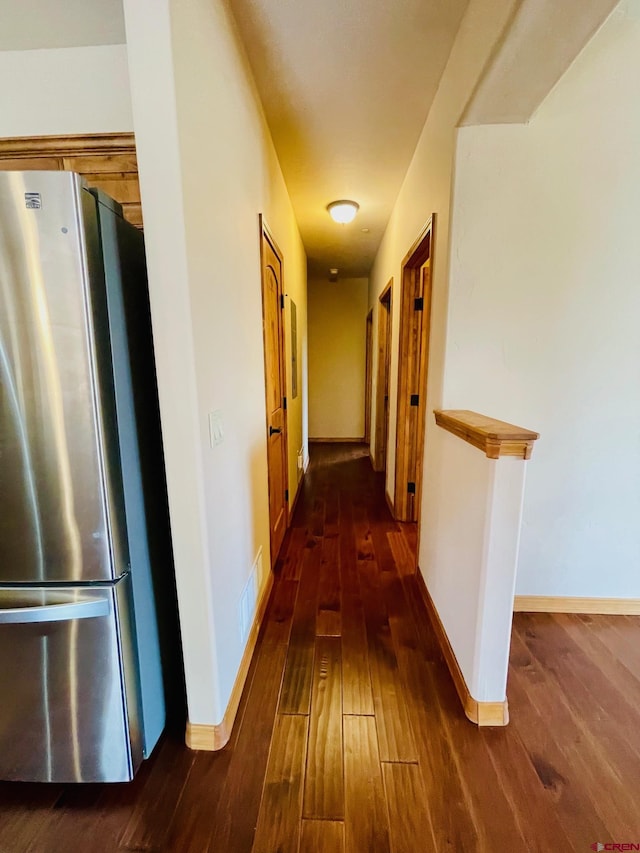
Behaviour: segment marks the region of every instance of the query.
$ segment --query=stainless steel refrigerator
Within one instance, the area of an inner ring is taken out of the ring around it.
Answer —
[[[123,219],[120,206],[101,193],[89,190],[78,175],[68,172],[0,172],[0,780],[96,782],[129,780],[158,740],[166,719],[157,607],[159,594],[150,531],[148,482],[145,478],[145,445],[159,441],[142,235]],[[160,493],[164,485],[160,475],[155,484]]]

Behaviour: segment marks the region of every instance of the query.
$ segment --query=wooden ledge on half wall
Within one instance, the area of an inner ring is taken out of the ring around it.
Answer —
[[[526,460],[531,458],[534,443],[539,437],[539,433],[468,410],[434,410],[437,425],[483,451],[489,459],[494,459],[507,456]]]

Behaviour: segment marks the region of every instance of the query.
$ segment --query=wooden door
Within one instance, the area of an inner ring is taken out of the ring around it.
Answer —
[[[374,467],[376,471],[385,471],[387,462],[387,449],[389,425],[390,360],[391,348],[391,323],[392,289],[393,280],[391,280],[379,298],[378,313],[378,354],[376,397],[376,422]]]
[[[365,344],[366,348],[365,371],[365,429],[364,436],[366,445],[370,443],[371,435],[371,409],[372,387],[372,359],[373,353],[372,349],[373,343],[373,310],[370,310],[366,319],[366,333]]]
[[[416,484],[413,492],[407,491],[407,521],[418,522],[421,495],[424,442],[420,439],[421,431],[424,431],[424,415],[426,391],[426,359],[428,347],[428,341],[425,337],[430,310],[431,282],[431,262],[429,258],[416,272],[414,277],[416,284],[415,299],[422,301],[422,310],[415,312],[414,334],[409,362],[406,366],[412,387],[415,392],[406,411],[407,433],[410,439],[406,446],[407,470],[407,480]]]
[[[421,502],[429,342],[435,213],[422,230],[420,235],[405,257],[402,268],[402,292],[401,296],[396,445],[396,471],[394,495],[394,514],[398,520],[410,522],[419,520]]]
[[[287,431],[286,414],[286,374],[285,363],[283,270],[282,257],[265,225],[261,220],[262,286],[266,416],[271,564],[273,569],[286,531],[288,518]]]

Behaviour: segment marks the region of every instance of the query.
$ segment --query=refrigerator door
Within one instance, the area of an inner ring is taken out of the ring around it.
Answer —
[[[0,172],[0,584],[97,581],[115,578],[128,570],[119,466],[106,317],[106,302],[94,199],[82,189],[80,176],[63,172]]]
[[[0,778],[6,780],[74,782],[128,781],[142,758],[135,684],[129,684],[126,677],[136,670],[127,659],[131,649],[128,626],[129,610],[129,578],[125,577],[114,586],[50,589],[16,588],[0,590],[0,670],[2,674],[3,698],[0,704]]]

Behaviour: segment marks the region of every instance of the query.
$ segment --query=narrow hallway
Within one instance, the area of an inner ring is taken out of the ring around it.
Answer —
[[[412,838],[429,836],[428,816],[423,808],[412,808],[426,799],[419,763],[424,745],[412,733],[423,724],[414,702],[421,695],[407,692],[398,663],[403,654],[409,676],[414,655],[426,663],[439,660],[433,637],[421,617],[414,577],[415,526],[394,523],[384,500],[383,475],[372,472],[366,446],[354,444],[315,444],[300,500],[277,566],[275,586],[257,652],[250,697],[241,729],[255,731],[258,721],[246,722],[252,713],[276,718],[270,745],[267,738],[244,744],[255,770],[253,809],[260,800],[263,766],[265,778],[252,851],[297,850],[298,832],[301,851],[344,850],[380,851],[390,849],[388,813],[394,815],[391,831],[399,834],[394,846],[401,851]],[[245,787],[243,802],[237,801],[213,834],[211,849],[250,849],[253,821],[247,821],[249,804]],[[239,833],[246,833],[246,842],[236,847]],[[260,693],[260,701],[253,701],[254,690]]]
[[[466,720],[426,615],[411,567],[411,529],[393,522],[384,499],[382,474],[373,473],[365,446],[350,444],[314,445],[301,496],[276,569],[275,583],[229,744],[219,752],[194,752],[184,747],[183,732],[168,733],[130,785],[0,784],[0,852],[5,853],[58,853],[62,850],[149,851],[156,853],[395,853],[498,851],[583,851],[599,839],[635,839],[640,778],[640,659],[636,642],[638,618],[515,614],[509,683],[511,722],[506,728],[479,729]]]

